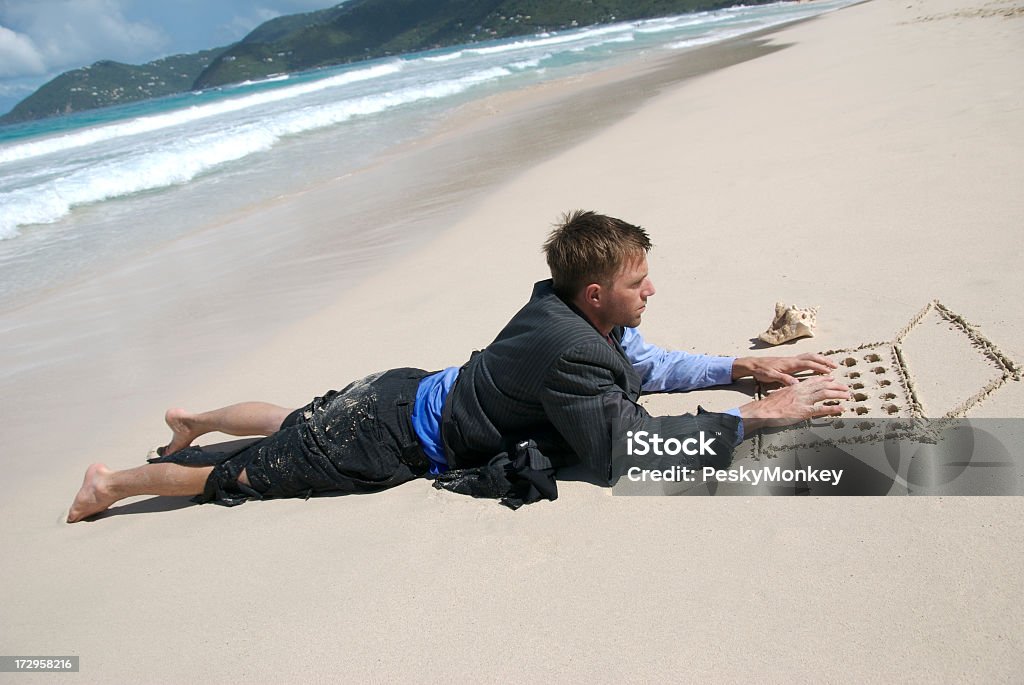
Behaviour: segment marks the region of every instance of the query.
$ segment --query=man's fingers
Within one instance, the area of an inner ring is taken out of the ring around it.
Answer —
[[[818,376],[801,380],[784,374],[779,374],[780,377],[786,377],[791,378],[796,382],[786,385],[770,394],[775,394],[782,393],[789,397],[798,398],[807,398],[824,386],[821,383],[822,377]],[[786,383],[780,379],[779,382]]]
[[[823,401],[840,400],[849,400],[850,397],[849,393],[831,390],[827,390],[813,396],[813,402],[816,404]]]
[[[828,374],[836,367],[821,363],[808,361],[805,366],[807,370],[820,374]]]
[[[803,386],[810,392],[814,392],[825,389],[849,392],[850,388],[844,384],[836,380],[831,376],[816,376],[804,381]]]
[[[811,418],[816,418],[841,415],[844,411],[843,407],[837,404],[833,405],[825,405],[819,403],[830,400],[847,400],[851,398],[850,388],[829,376],[824,376],[806,382],[807,389],[811,391],[809,399],[812,405],[811,412]]]
[[[816,396],[820,399],[848,399],[851,397],[850,388],[836,381],[831,381],[812,389],[812,395]]]
[[[821,376],[806,380],[800,386],[807,403],[813,405],[826,400],[845,400],[850,399],[850,388],[829,376]]]
[[[833,385],[839,385],[832,376],[815,376],[807,378],[801,382],[801,387],[803,388],[808,392],[813,392],[821,388]]]
[[[763,385],[778,384],[784,387],[798,384],[800,381],[792,376],[773,368],[765,368],[758,374],[757,378]]]
[[[781,372],[776,372],[776,380],[784,385],[790,386],[798,384],[800,380],[792,376]]]
[[[801,364],[800,370],[805,370],[820,374],[826,374],[839,367],[836,363],[830,359],[820,354],[814,353],[805,353],[795,357]]]
[[[820,354],[814,353],[804,353],[792,358],[800,362],[801,370],[805,370],[820,374],[826,374],[839,367],[836,363],[830,359]]]
[[[816,405],[812,414],[812,418],[818,418],[828,416],[837,416],[842,414],[844,410],[841,406],[835,405]]]
[[[802,360],[816,363],[816,364],[824,366],[830,369],[834,369],[838,368],[838,364],[829,358],[817,353],[805,353],[797,356],[797,358]]]

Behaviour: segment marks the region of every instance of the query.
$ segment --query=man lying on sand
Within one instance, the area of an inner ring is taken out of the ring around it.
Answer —
[[[195,415],[177,408],[166,412],[173,440],[144,466],[116,472],[99,463],[91,466],[70,509],[67,522],[76,522],[105,510],[120,499],[138,495],[195,496],[197,501],[234,505],[251,498],[306,496],[312,493],[382,490],[425,475],[479,466],[522,441],[531,440],[556,467],[580,462],[606,481],[613,480],[613,444],[628,430],[682,440],[700,435],[713,436],[710,452],[728,455],[741,440],[768,423],[779,425],[841,413],[841,407],[818,404],[828,399],[849,399],[848,388],[824,374],[798,383],[792,374],[807,371],[826,374],[836,365],[819,354],[790,357],[718,357],[663,350],[645,342],[636,329],[654,289],[645,258],[652,245],[644,229],[598,213],[578,211],[565,217],[543,245],[552,278],[535,284],[531,298],[485,350],[474,353],[466,365],[434,373],[406,367],[372,375],[295,410],[251,401]],[[654,417],[636,403],[641,392],[680,391],[725,384],[746,376],[787,386],[766,397],[729,411]],[[239,436],[264,435],[264,439],[231,453],[217,454],[190,445],[200,436],[215,431]]]

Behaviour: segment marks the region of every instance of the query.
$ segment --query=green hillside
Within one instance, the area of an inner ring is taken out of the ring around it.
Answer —
[[[153,98],[190,90],[198,76],[225,48],[218,48],[197,53],[171,56],[142,65],[132,65],[109,61],[100,61],[90,66],[63,73],[42,86],[37,91],[21,102],[9,113],[0,119],[0,123],[14,123]]]
[[[197,79],[196,88],[210,87],[265,77],[277,73],[298,71],[366,59],[479,41],[609,22],[669,15],[733,5],[738,3],[706,0],[432,0],[352,0],[338,7],[289,18],[289,24],[278,18],[258,28],[215,60]]]

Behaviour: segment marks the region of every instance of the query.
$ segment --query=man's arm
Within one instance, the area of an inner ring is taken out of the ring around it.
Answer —
[[[625,379],[616,375],[623,373],[618,353],[606,343],[595,341],[577,347],[563,356],[549,372],[541,399],[547,417],[584,465],[612,481],[637,459],[628,459],[626,447],[629,436],[645,430],[650,437],[656,435],[664,440],[675,438],[681,442],[691,438],[710,446],[705,454],[671,456],[672,464],[696,468],[706,464],[720,467],[730,463],[739,420],[737,415],[702,412],[673,416],[651,416],[646,410],[629,399],[624,392]],[[655,463],[648,459],[647,466],[655,467]]]
[[[800,383],[792,374],[808,371],[818,374],[827,374],[838,366],[833,361],[819,354],[809,353],[788,357],[744,357],[738,358],[691,354],[678,351],[669,351],[646,342],[636,328],[624,328],[621,344],[627,357],[641,376],[643,392],[683,391],[727,384],[744,377],[751,377],[764,384],[777,383],[790,386]],[[784,395],[766,407],[752,403],[724,412],[740,418],[735,441],[737,445],[749,434],[770,423],[777,422],[785,416],[808,416],[807,399],[802,395],[813,396],[813,390],[807,390]],[[839,414],[839,409],[834,407],[817,416]],[[834,384],[832,391],[849,390],[844,386]]]
[[[734,379],[734,357],[702,355],[664,349],[644,341],[637,328],[625,328],[620,343],[628,359],[642,379],[642,391],[646,393],[659,392],[685,391],[732,383]]]
[[[827,374],[838,366],[833,361],[819,354],[809,353],[787,357],[735,357],[692,354],[680,351],[670,351],[646,342],[636,328],[624,328],[621,344],[627,357],[642,378],[643,392],[685,391],[726,384],[745,377],[752,377],[759,382],[791,385],[799,382],[792,374],[808,371],[818,374]]]
[[[630,464],[625,451],[629,432],[647,431],[649,435],[681,440],[703,437],[711,442],[710,453],[674,457],[675,464],[692,468],[707,464],[721,467],[730,463],[740,418],[730,413],[702,412],[673,416],[654,416],[625,396],[622,379],[616,377],[613,348],[603,343],[588,343],[572,350],[561,358],[549,374],[541,400],[547,417],[583,463],[604,477],[613,480]],[[827,377],[818,377],[772,392],[767,398],[745,404],[737,412],[746,424],[748,434],[767,425],[787,425],[807,419],[841,413],[841,407],[819,405],[824,400],[849,398],[848,388]]]

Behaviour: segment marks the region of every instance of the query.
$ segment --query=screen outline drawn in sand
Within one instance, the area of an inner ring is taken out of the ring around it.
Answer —
[[[929,435],[937,435],[948,424],[965,416],[968,411],[1003,386],[1009,380],[1021,380],[1022,369],[981,333],[978,328],[936,299],[929,302],[889,341],[863,343],[854,347],[827,350],[821,353],[828,357],[846,357],[835,361],[848,370],[839,374],[839,381],[858,380],[863,370],[851,373],[849,369],[863,361],[882,365],[888,356],[888,368],[878,366],[867,370],[880,376],[891,371],[898,379],[897,383],[885,382],[887,394],[881,397],[891,403],[878,408],[887,409],[888,416],[841,416],[802,422],[793,426],[763,430],[753,436],[753,459],[772,458],[785,451],[813,448],[830,444],[871,443],[894,438],[907,438],[930,442]],[[920,389],[904,352],[904,343],[932,311],[955,331],[965,335],[971,347],[996,374],[990,381],[936,418],[926,416]],[[856,383],[851,385],[855,396],[849,403],[860,414],[868,414],[870,410],[863,404],[868,394],[857,394],[865,385]],[[759,383],[755,387],[755,399],[763,398],[773,390]],[[821,434],[822,428],[829,431],[828,438]]]

